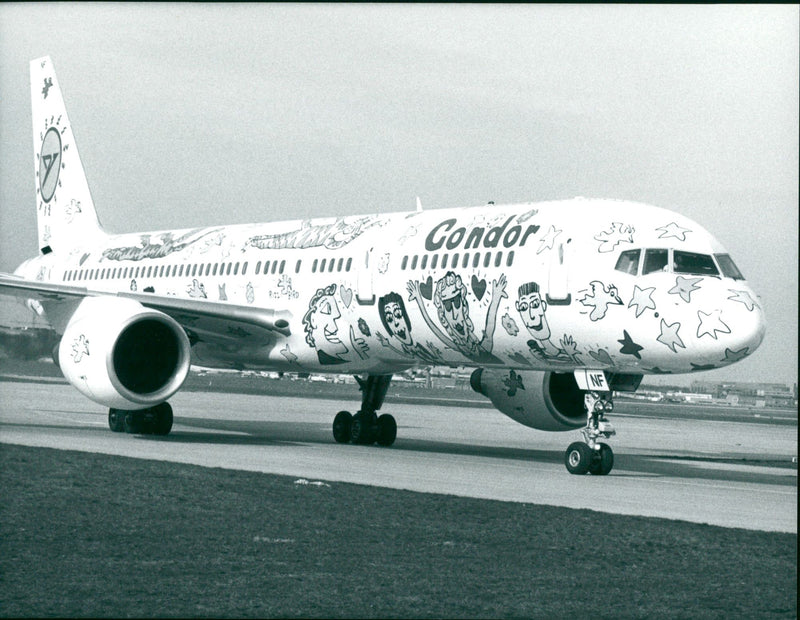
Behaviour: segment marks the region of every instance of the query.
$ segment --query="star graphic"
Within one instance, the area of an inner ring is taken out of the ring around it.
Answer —
[[[719,361],[729,363],[733,363],[738,361],[749,355],[749,347],[745,347],[742,349],[737,351],[733,351],[729,348],[726,348],[725,353],[725,358]]]
[[[515,396],[517,389],[525,389],[520,376],[513,370],[511,370],[508,377],[503,380],[504,385],[508,388],[507,392],[508,396],[512,397]]]
[[[659,231],[663,231],[659,237],[660,239],[664,238],[673,237],[681,241],[685,241],[685,237],[686,233],[692,232],[691,230],[680,226],[677,223],[673,222],[669,224],[656,229]]]
[[[638,359],[641,359],[641,354],[640,356],[639,351],[643,350],[643,347],[634,342],[627,331],[623,329],[624,333],[624,338],[617,341],[623,346],[620,350],[621,353],[634,356]]]
[[[681,324],[677,322],[668,325],[664,319],[661,319],[660,328],[661,326],[661,333],[657,340],[671,349],[672,353],[676,353],[676,345],[682,348],[686,348],[682,340],[678,334]]]
[[[540,241],[540,245],[537,251],[537,255],[546,249],[552,249],[556,238],[563,230],[556,229],[555,226],[551,225],[550,228],[543,238]]]
[[[657,289],[653,287],[642,289],[637,285],[635,285],[633,296],[627,308],[629,308],[637,305],[636,314],[637,319],[646,309],[655,309],[655,304],[651,297],[652,293]]]
[[[731,292],[735,294],[728,298],[728,299],[744,304],[748,311],[752,311],[757,304],[750,294],[746,291],[737,290],[731,289],[727,289]]]
[[[701,288],[697,284],[702,281],[703,278],[685,278],[681,276],[677,276],[676,281],[676,285],[667,292],[670,294],[678,294],[685,302],[689,303],[691,300],[691,293]]]
[[[700,321],[697,332],[697,337],[700,338],[706,334],[717,340],[717,332],[726,333],[731,333],[730,329],[721,319],[721,310],[714,310],[709,314],[702,311],[698,311],[698,317]]]

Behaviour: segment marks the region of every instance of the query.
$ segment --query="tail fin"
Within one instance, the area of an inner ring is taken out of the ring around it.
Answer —
[[[99,223],[59,86],[52,63],[49,56],[31,61],[30,69],[35,172],[39,246],[41,252],[60,251],[99,239],[104,233]]]

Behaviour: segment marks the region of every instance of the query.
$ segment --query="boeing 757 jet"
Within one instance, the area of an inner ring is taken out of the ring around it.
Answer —
[[[580,430],[584,440],[571,443],[565,453],[565,465],[572,474],[609,474],[614,454],[606,441],[615,433],[608,419],[614,391],[636,391],[644,375],[696,372],[726,366],[753,354],[765,337],[762,304],[721,244],[697,223],[666,209],[625,201],[586,199],[431,210],[126,234],[109,234],[99,223],[53,66],[48,57],[31,62],[34,159],[39,252],[11,274],[0,275],[0,294],[18,297],[47,319],[61,338],[54,357],[68,382],[88,398],[108,408],[108,423],[113,432],[168,434],[174,418],[168,400],[181,388],[192,364],[224,369],[353,374],[362,389],[358,413],[339,412],[332,421],[333,438],[339,443],[393,445],[398,428],[391,414],[379,414],[393,373],[428,366],[472,367],[471,385],[503,413],[525,426],[548,431]]]

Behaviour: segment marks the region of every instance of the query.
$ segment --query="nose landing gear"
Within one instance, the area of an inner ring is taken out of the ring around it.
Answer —
[[[584,404],[587,411],[587,424],[581,431],[585,442],[573,442],[567,449],[565,453],[565,465],[570,474],[581,475],[588,473],[595,475],[607,475],[613,467],[613,451],[609,445],[598,440],[602,438],[608,439],[617,433],[606,419],[604,414],[613,411],[613,404],[610,391],[602,393],[590,391],[584,396]]]

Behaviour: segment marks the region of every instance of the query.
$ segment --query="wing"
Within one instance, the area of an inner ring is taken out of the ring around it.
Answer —
[[[289,321],[291,313],[259,307],[246,306],[196,299],[190,299],[146,293],[93,291],[83,287],[34,281],[7,274],[0,274],[0,295],[35,300],[40,303],[57,332],[62,332],[74,311],[84,298],[92,296],[120,297],[137,301],[143,306],[163,312],[173,318],[187,331],[191,340],[226,346],[236,343],[240,345],[252,344],[262,346],[275,343],[278,339],[290,335]]]

